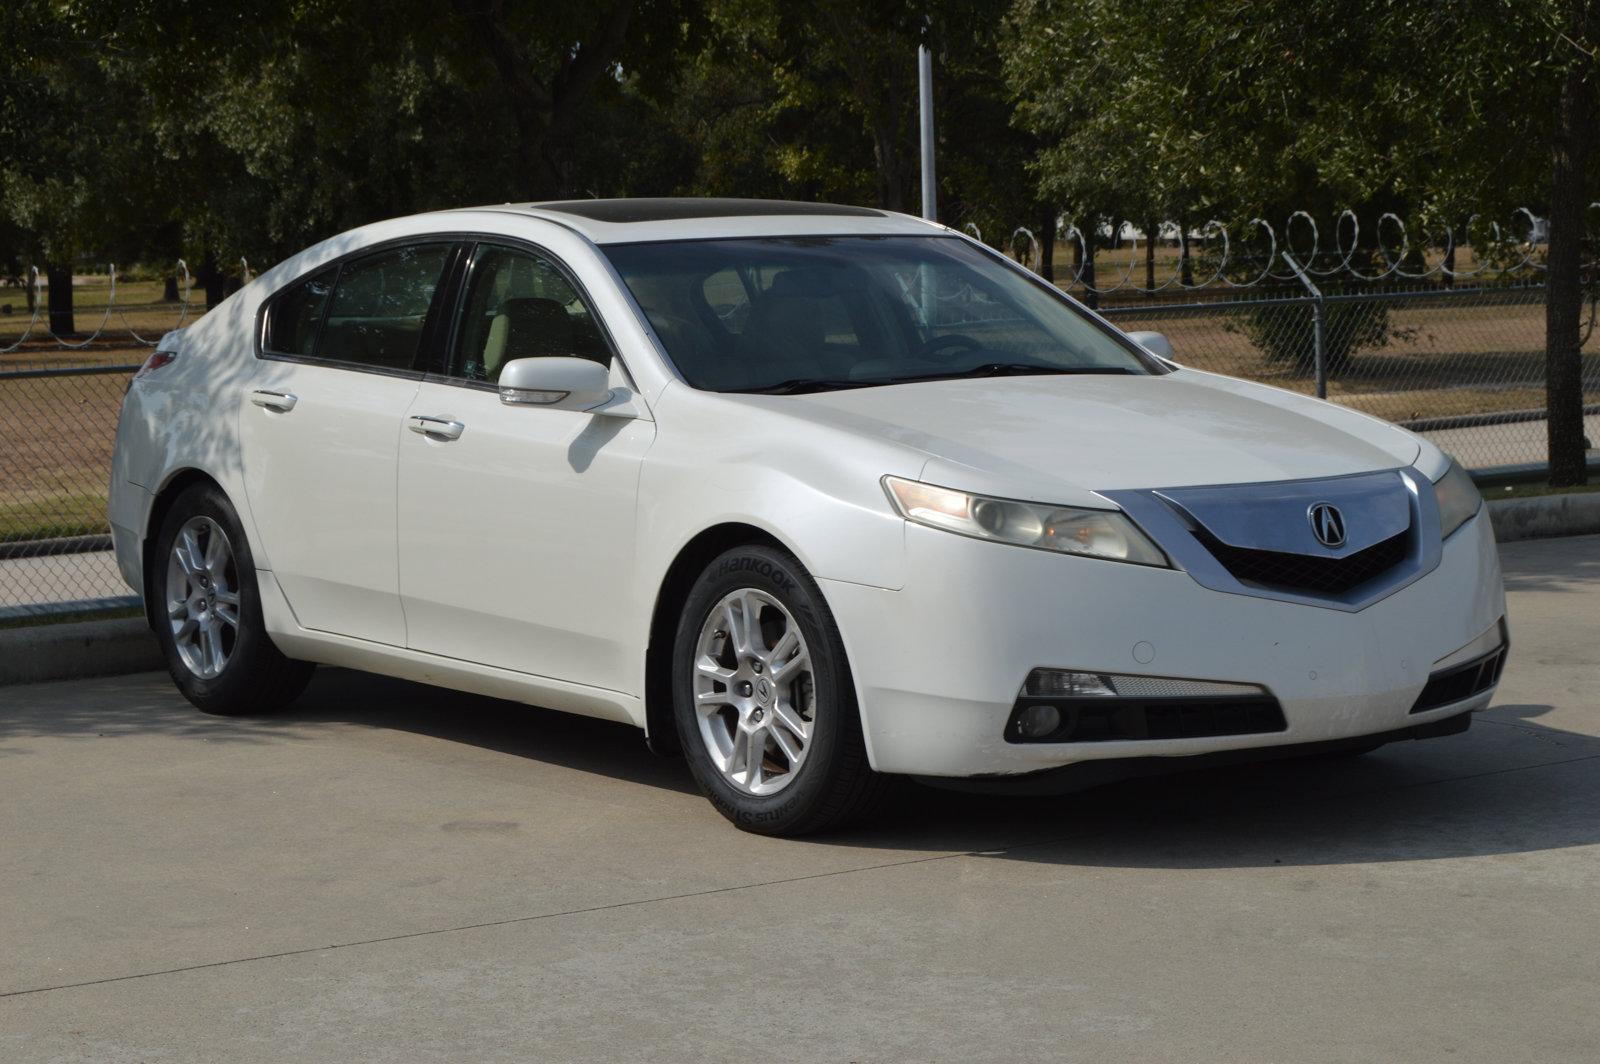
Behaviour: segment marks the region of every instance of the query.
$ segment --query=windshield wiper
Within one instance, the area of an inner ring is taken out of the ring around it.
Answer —
[[[1036,363],[994,362],[956,370],[912,377],[896,378],[896,382],[929,381],[952,379],[1031,375],[1133,375],[1135,371],[1125,367],[1105,366],[1061,366]]]
[[[914,376],[851,379],[837,378],[794,378],[763,386],[725,390],[733,393],[786,395],[954,379],[1030,375],[1132,375],[1136,372],[1124,367],[1102,366],[1061,366],[1037,363],[994,362],[958,370]]]
[[[879,379],[790,378],[773,384],[747,388],[731,389],[723,389],[729,392],[743,394],[773,394],[780,395],[839,390],[874,386],[892,382]]]

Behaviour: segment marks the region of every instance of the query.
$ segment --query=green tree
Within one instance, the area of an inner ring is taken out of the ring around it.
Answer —
[[[49,328],[61,337],[75,333],[72,278],[75,261],[93,252],[128,257],[147,240],[149,224],[142,210],[148,184],[144,157],[149,145],[148,128],[127,116],[131,86],[119,81],[101,62],[93,41],[84,37],[60,7],[40,0],[21,0],[0,8],[0,40],[5,40],[9,64],[0,71],[0,139],[8,146],[0,161],[0,212],[11,233],[12,255],[44,263],[48,286]]]
[[[1596,183],[1586,164],[1595,121],[1594,85],[1600,18],[1595,0],[1462,0],[1449,4],[1409,4],[1378,0],[1171,0],[1162,4],[1019,0],[1011,16],[1006,66],[1023,122],[1048,143],[1039,165],[1040,184],[1070,202],[1106,209],[1141,200],[1141,185],[1170,216],[1283,217],[1296,208],[1322,216],[1347,206],[1368,214],[1394,209],[1457,225],[1470,214],[1504,218],[1518,205],[1549,215],[1551,225],[1547,325],[1547,380],[1552,481],[1576,484],[1584,479],[1579,358],[1583,209]]]

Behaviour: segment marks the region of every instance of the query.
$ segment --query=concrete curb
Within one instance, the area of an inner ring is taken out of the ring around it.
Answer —
[[[165,664],[154,635],[143,618],[128,618],[0,630],[0,686],[112,675],[163,669]]]
[[[1489,501],[1488,506],[1497,541],[1504,542],[1549,537],[1600,533],[1600,492],[1575,493]]]

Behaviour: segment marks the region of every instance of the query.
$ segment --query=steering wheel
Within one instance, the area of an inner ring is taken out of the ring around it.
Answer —
[[[913,355],[914,359],[927,359],[941,361],[949,361],[963,351],[983,350],[983,345],[973,337],[963,334],[946,334],[933,337],[923,343]],[[944,351],[942,355],[935,354]]]

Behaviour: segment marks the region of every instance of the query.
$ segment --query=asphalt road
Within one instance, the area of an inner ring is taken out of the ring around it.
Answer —
[[[1195,774],[1046,801],[980,799],[913,789],[880,821],[851,835],[792,843],[749,837],[726,826],[694,792],[680,764],[652,759],[629,729],[349,673],[325,672],[293,711],[273,720],[219,721],[192,712],[158,675],[0,690],[0,1061],[1056,1061],[1583,1061],[1600,1051],[1600,537],[1514,544],[1505,549],[1515,647],[1497,703],[1465,735],[1391,747],[1355,761],[1298,763]]]

